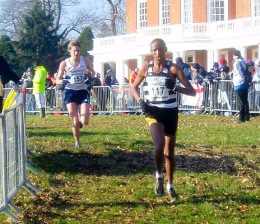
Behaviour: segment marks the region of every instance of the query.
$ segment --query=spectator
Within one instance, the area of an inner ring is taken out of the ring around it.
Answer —
[[[230,80],[231,78],[229,72],[229,67],[225,65],[220,67],[220,77],[223,81],[220,82],[218,86],[219,90],[218,102],[221,104],[221,110],[229,110],[224,114],[227,116],[231,115],[231,106],[230,102],[232,102],[232,95],[230,92],[230,87],[229,89],[230,84],[231,83],[224,80]]]
[[[119,83],[117,79],[115,74],[113,73],[112,72],[111,79],[111,85],[119,85]]]
[[[214,62],[213,65],[212,69],[210,71],[213,78],[213,79],[217,80],[220,79],[220,73],[221,73],[219,69],[219,65],[218,62]]]
[[[220,73],[221,71],[220,75],[220,78],[223,80],[231,80],[230,70],[228,66],[225,65],[225,66],[220,67]]]
[[[253,105],[255,90],[254,86],[252,84],[252,79],[255,72],[255,65],[254,61],[250,60],[252,59],[247,59],[246,64],[247,64],[248,78],[249,87],[248,94],[248,101],[250,110],[254,110]]]
[[[47,106],[49,106],[51,111],[52,109],[53,111],[53,107],[55,106],[55,96],[56,90],[55,92],[56,86],[56,81],[54,77],[54,75],[47,75],[46,80],[46,100]],[[56,73],[55,75],[57,75]]]
[[[129,84],[129,79],[128,81],[127,77],[124,77],[123,85],[124,84]]]
[[[177,57],[175,60],[176,64],[181,68],[185,75],[188,80],[192,80],[192,74],[191,70],[190,65],[187,64],[182,61],[184,60],[180,57]]]
[[[104,85],[107,86],[111,87],[112,83],[112,74],[113,74],[111,69],[108,69],[106,73],[106,75],[104,81]]]
[[[253,76],[252,82],[254,83],[255,91],[255,104],[258,111],[260,111],[260,61],[258,60],[256,60],[255,63],[255,72]]]
[[[132,85],[134,82],[138,73],[139,69],[137,68],[136,67],[132,73],[131,72],[130,79],[130,84]]]
[[[29,67],[25,73],[24,71],[24,73],[21,80],[22,84],[22,86],[26,87],[26,109],[29,115],[30,114],[34,114],[36,109],[35,106],[35,98],[33,94],[32,95],[33,85],[33,68],[31,67]]]
[[[0,113],[2,112],[3,104],[3,97],[4,93],[3,89],[6,84],[10,81],[12,81],[17,85],[21,84],[20,83],[20,78],[9,66],[7,62],[4,57],[0,56],[0,91]]]
[[[196,79],[197,81],[197,79],[199,75],[199,70],[201,66],[197,63],[194,63],[191,67],[191,73],[192,71],[191,80],[195,81]]]
[[[197,81],[198,83],[204,85],[202,84],[206,81],[204,80],[207,79],[207,71],[203,68],[205,67],[200,66],[199,70],[198,71]]]
[[[34,94],[37,107],[40,109],[40,117],[43,118],[45,117],[45,92],[46,78],[48,74],[48,72],[44,66],[36,66],[35,69],[35,74],[33,80],[33,94]]]
[[[247,66],[245,61],[241,55],[240,51],[239,50],[235,50],[233,54],[234,63],[233,66],[233,80],[234,88],[237,99],[237,104],[239,111],[239,118],[238,122],[246,122],[250,120],[249,108],[248,97],[248,93],[249,85],[247,81]]]
[[[113,73],[112,69],[108,69],[107,72],[107,74],[105,78],[105,86],[113,87],[111,86],[113,85],[118,85],[119,83],[116,78],[115,74]],[[111,92],[110,93],[111,89],[109,88],[107,88],[105,94],[105,98],[106,100],[105,101],[107,105],[107,100],[109,99]],[[113,100],[112,99],[113,105],[112,104],[114,110],[115,107],[115,101],[116,97],[115,94],[112,94]]]
[[[100,78],[100,74],[98,73],[96,73],[95,77],[94,77],[92,82],[94,87],[92,92],[97,104],[98,110],[102,112],[99,112],[99,115],[103,115],[106,110],[106,106],[105,95],[104,89],[101,87],[102,85]]]
[[[228,67],[227,62],[224,58],[220,58],[219,61],[219,71],[221,72],[223,69],[223,67]]]

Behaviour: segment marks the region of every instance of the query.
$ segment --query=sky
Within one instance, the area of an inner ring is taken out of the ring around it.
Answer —
[[[105,3],[106,3],[106,0],[79,0],[79,5],[77,5],[67,8],[67,12],[66,14],[68,18],[72,19],[76,12],[84,10],[88,10],[89,9],[97,11],[94,13],[102,13],[103,8]],[[69,38],[77,38],[79,34],[76,32],[71,32],[69,36]],[[64,22],[65,25],[67,23],[65,22]],[[63,19],[66,21],[65,18]]]

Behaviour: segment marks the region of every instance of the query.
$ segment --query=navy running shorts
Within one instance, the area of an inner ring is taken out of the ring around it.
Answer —
[[[90,95],[88,91],[86,90],[77,90],[65,89],[64,92],[64,100],[66,104],[72,103],[76,103],[78,105],[85,103],[91,104],[90,103]]]

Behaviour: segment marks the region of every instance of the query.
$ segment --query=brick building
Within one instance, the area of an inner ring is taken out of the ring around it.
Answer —
[[[260,0],[126,0],[126,34],[118,36],[94,39],[94,48],[92,52],[94,59],[94,66],[96,71],[104,75],[104,63],[110,63],[120,83],[122,83],[124,77],[129,77],[132,70],[136,67],[141,67],[146,61],[151,59],[149,43],[155,38],[161,38],[165,40],[168,50],[168,58],[173,60],[177,57],[182,57],[186,63],[192,64],[196,62],[203,66],[208,70],[212,67],[213,63],[221,58],[225,58],[232,69],[232,52],[236,49],[240,50],[245,59],[250,58],[254,60],[258,59],[258,53],[260,49]]]

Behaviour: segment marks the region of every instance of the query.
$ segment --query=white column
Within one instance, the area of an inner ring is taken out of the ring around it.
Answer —
[[[247,60],[247,47],[241,46],[243,47],[238,48],[239,51],[240,49],[241,55],[245,60]]]
[[[220,58],[219,54],[219,50],[215,49],[217,50],[214,50],[214,56],[211,66],[212,67],[214,62],[218,62],[219,60],[219,56]]]
[[[214,51],[212,50],[208,50],[207,53],[207,68],[205,68],[208,72],[212,67],[214,60]]]
[[[104,63],[103,63],[99,61],[94,60],[94,63],[93,64],[95,72],[100,74],[101,76],[102,81],[104,78]]]
[[[187,63],[186,60],[186,52],[185,51],[181,51],[180,53],[179,51],[179,56],[177,57],[181,57],[183,60],[183,62]],[[174,63],[176,58],[176,56],[174,59]]]
[[[128,74],[129,76],[128,71],[128,61],[124,61],[124,63],[123,67],[124,73],[123,72],[124,76],[124,77],[128,78]]]
[[[172,62],[175,63],[175,59],[178,57],[180,57],[180,56],[179,52],[172,52]],[[183,60],[185,60],[184,58]]]
[[[121,83],[122,85],[125,75],[125,69],[124,71],[125,65],[124,67],[125,63],[126,62],[118,60],[116,63],[116,77],[120,85]]]
[[[257,58],[255,59],[259,60],[260,58],[260,42],[258,45]]]
[[[139,57],[138,55],[137,62],[137,68],[141,68],[144,64],[144,58],[141,54]]]

